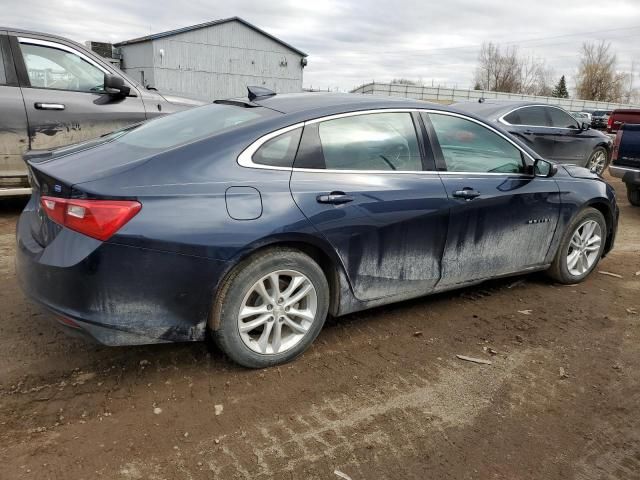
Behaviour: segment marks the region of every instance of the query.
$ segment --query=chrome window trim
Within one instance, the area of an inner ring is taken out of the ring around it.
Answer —
[[[252,157],[257,150],[268,141],[280,135],[304,126],[341,118],[363,115],[382,113],[429,113],[446,115],[460,118],[477,124],[493,132],[515,147],[523,155],[533,163],[535,159],[512,140],[492,126],[462,114],[447,111],[418,108],[380,108],[335,114],[324,116],[287,126],[264,135],[256,140],[243,150],[236,160],[241,167],[270,170],[295,171],[314,173],[378,174],[403,174],[454,175],[493,176],[497,175],[504,176],[532,177],[532,175],[521,173],[468,172],[462,171],[451,172],[447,171],[429,170],[407,171],[370,170],[311,169],[307,168],[282,167],[257,164],[253,162]]]
[[[499,117],[498,122],[508,126],[530,127],[533,128],[550,128],[568,130],[575,131],[579,131],[579,128],[574,129],[565,127],[558,127],[542,125],[516,124],[511,124],[510,122],[506,121],[505,117],[516,111],[527,108],[537,107],[554,108],[562,111],[572,117],[577,123],[578,121],[572,114],[561,107],[555,105],[545,104],[532,104],[518,107],[513,109]]]
[[[259,138],[247,147],[239,156],[237,160],[239,165],[248,168],[256,168],[274,170],[280,170],[291,171],[292,167],[271,166],[267,165],[257,164],[253,162],[252,157],[259,148],[268,141],[276,137],[296,129],[304,127],[305,123],[301,122],[296,124],[276,130]]]
[[[89,57],[81,52],[71,47],[66,46],[66,45],[49,41],[42,40],[25,37],[18,37],[18,42],[21,44],[30,44],[48,47],[53,48],[77,55],[81,58],[97,68],[106,74],[111,74],[108,70],[94,60]]]

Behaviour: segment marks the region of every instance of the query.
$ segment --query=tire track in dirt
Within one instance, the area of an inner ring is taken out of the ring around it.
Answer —
[[[397,376],[395,384],[371,391],[325,398],[321,404],[313,404],[291,417],[266,419],[241,431],[219,438],[202,441],[192,449],[204,470],[208,470],[215,478],[287,478],[287,473],[301,479],[313,472],[325,471],[327,475],[337,468],[355,478],[374,478],[377,466],[397,462],[401,471],[403,458],[419,456],[426,445],[446,437],[446,429],[472,424],[479,413],[491,406],[493,396],[506,384],[514,381],[513,373],[521,368],[533,356],[546,355],[550,353],[527,350],[497,359],[492,366],[484,367],[456,362],[449,363],[439,369],[436,382],[427,378],[426,371]],[[158,470],[161,459],[155,459],[149,462],[130,462],[121,466],[119,473],[122,479],[150,478]],[[378,460],[370,461],[371,452],[384,452]],[[428,377],[434,378],[431,370]],[[545,401],[552,395],[546,394]]]

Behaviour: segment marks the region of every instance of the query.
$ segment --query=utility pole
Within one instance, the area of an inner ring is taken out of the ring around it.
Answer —
[[[632,60],[630,77],[628,94],[627,97],[627,104],[631,103],[631,99],[633,94],[633,88],[635,73],[635,64],[636,64],[635,60]]]

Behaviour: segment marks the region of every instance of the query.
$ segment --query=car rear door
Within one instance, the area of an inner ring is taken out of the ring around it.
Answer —
[[[132,84],[131,96],[118,97],[104,93],[104,75],[114,73],[87,53],[72,44],[33,35],[17,34],[10,37],[13,52],[29,124],[30,149],[47,149],[95,138],[130,124],[146,120],[144,105]]]
[[[21,91],[19,87],[10,49],[8,37],[5,32],[0,31],[0,195],[20,193],[14,189],[28,187],[26,166],[22,159],[22,154],[28,149],[27,120]],[[27,189],[22,193],[28,193]]]
[[[446,288],[492,277],[533,269],[544,264],[558,221],[560,203],[559,188],[552,178],[536,177],[528,173],[532,162],[511,140],[497,131],[477,121],[461,115],[444,112],[431,112],[424,115],[443,183],[448,195],[450,210],[450,221],[442,263],[442,277],[437,288]]]
[[[555,139],[556,131],[551,125],[551,120],[545,106],[532,105],[518,108],[508,113],[501,117],[500,122],[507,131],[519,139],[544,158],[549,159],[554,159],[555,151]]]
[[[585,165],[595,145],[593,140],[597,134],[592,130],[587,129],[583,130],[577,120],[561,108],[550,106],[546,107],[554,130],[554,153],[552,159],[558,162],[577,164],[581,166]]]
[[[292,172],[290,186],[294,201],[319,232],[334,248],[343,264],[357,299],[368,300],[390,296],[428,293],[434,288],[440,277],[440,264],[446,238],[448,215],[447,195],[434,166],[433,159],[422,143],[422,126],[418,115],[407,111],[391,111],[387,110],[339,115],[306,123]]]

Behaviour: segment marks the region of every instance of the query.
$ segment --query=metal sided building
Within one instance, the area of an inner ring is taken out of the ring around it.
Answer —
[[[189,97],[209,101],[246,95],[246,87],[250,85],[262,86],[279,93],[301,92],[307,54],[238,17],[233,17],[133,39],[115,44],[121,55],[121,68],[130,76],[146,86],[153,86],[163,93]]]

